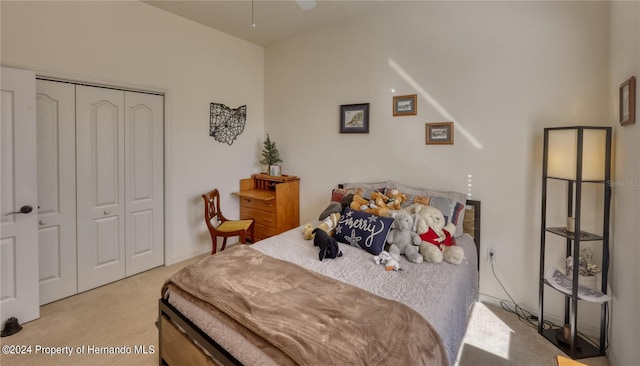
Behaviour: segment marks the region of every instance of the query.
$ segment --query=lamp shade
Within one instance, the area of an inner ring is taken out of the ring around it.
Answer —
[[[547,177],[572,180],[580,179],[587,181],[601,181],[606,179],[605,174],[605,165],[607,157],[607,128],[575,127],[566,127],[568,128],[547,129],[548,136],[547,157]],[[578,176],[577,166],[580,148],[582,152],[582,175]]]

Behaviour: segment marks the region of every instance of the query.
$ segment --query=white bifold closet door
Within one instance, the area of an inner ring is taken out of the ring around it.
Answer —
[[[126,256],[125,275],[129,276],[158,266],[164,263],[164,209],[163,196],[164,192],[163,181],[163,96],[130,92],[125,92],[125,228],[125,252]]]
[[[125,277],[125,199],[124,112],[124,92],[117,90],[83,86],[76,86],[76,117],[77,215],[78,291],[81,292]]]
[[[81,292],[146,270],[161,265],[164,259],[163,212],[163,105],[161,96],[94,87],[76,86],[77,208],[78,222],[78,291]]]
[[[75,85],[66,83],[37,80],[36,85],[37,90],[36,99],[38,187],[38,241],[40,304],[45,304],[77,293],[76,242],[76,180],[75,157]]]
[[[40,288],[42,304],[97,287],[161,265],[164,261],[163,182],[163,97],[159,95],[49,81],[38,80],[38,154],[40,246]]]

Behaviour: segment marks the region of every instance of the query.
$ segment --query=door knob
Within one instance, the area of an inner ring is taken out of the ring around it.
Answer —
[[[33,211],[33,207],[29,205],[25,205],[20,208],[20,211],[11,212],[6,214],[5,216],[13,214],[27,214]]]

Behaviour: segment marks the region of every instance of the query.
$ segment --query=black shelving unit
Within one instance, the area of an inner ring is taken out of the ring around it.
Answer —
[[[601,268],[602,282],[600,291],[607,295],[607,290],[609,259],[609,234],[611,193],[610,176],[612,127],[575,126],[570,127],[544,128],[544,142],[542,188],[541,233],[539,286],[539,303],[538,332],[572,358],[577,359],[605,355],[607,341],[606,339],[608,302],[602,303],[600,313],[600,331],[599,344],[595,345],[581,336],[578,331],[578,301],[586,301],[578,298],[578,281],[579,277],[577,259],[580,255],[580,243],[587,241],[601,241],[602,259]],[[574,260],[573,272],[571,276],[573,284],[571,294],[565,296],[565,306],[564,323],[570,325],[570,331],[571,335],[569,340],[564,339],[564,329],[544,329],[544,293],[545,287],[556,290],[544,280],[545,270],[545,262],[546,240],[547,235],[561,236],[565,239],[566,256],[572,256]],[[576,165],[575,176],[569,177],[552,176],[548,174],[549,162],[549,139],[550,133],[563,131],[568,132],[575,131],[576,137]],[[547,211],[547,184],[550,179],[566,182],[567,210],[568,216],[575,218],[575,233],[570,231],[565,227],[547,227],[546,217]],[[603,200],[602,235],[581,231],[582,190],[584,184],[594,184],[602,186],[603,192]],[[591,130],[599,130],[604,135],[605,143],[602,179],[583,179],[585,135]]]

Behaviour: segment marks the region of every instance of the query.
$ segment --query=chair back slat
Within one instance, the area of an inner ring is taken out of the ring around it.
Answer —
[[[213,190],[204,195],[205,205],[205,216],[210,223],[214,217],[218,223],[222,221],[220,213],[219,191],[216,189]]]

